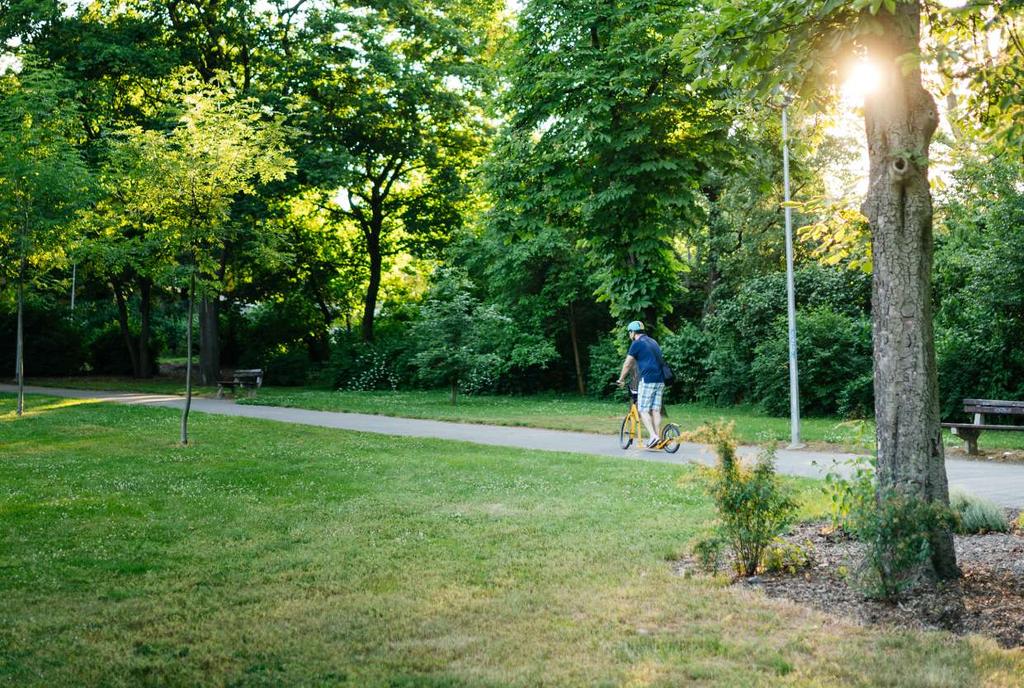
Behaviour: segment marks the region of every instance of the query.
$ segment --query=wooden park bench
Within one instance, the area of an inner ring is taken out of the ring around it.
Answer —
[[[237,389],[248,389],[251,395],[255,393],[255,389],[261,387],[264,373],[262,369],[233,370],[231,378],[217,381],[217,399],[223,398],[225,389],[230,388],[233,392]]]
[[[978,455],[977,439],[983,430],[1004,431],[1024,431],[1024,425],[987,424],[985,420],[987,415],[1006,416],[1024,416],[1024,401],[987,400],[983,399],[964,399],[964,413],[973,414],[974,423],[941,423],[942,427],[950,429],[953,434],[966,441],[968,455]]]

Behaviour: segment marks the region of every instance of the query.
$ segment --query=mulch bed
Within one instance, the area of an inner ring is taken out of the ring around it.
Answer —
[[[1020,533],[956,536],[955,544],[959,565],[964,575],[961,579],[918,590],[895,603],[867,599],[852,583],[846,572],[855,570],[863,547],[840,532],[833,532],[829,524],[820,522],[797,525],[784,539],[799,544],[813,553],[811,566],[792,574],[765,574],[748,579],[738,578],[734,583],[760,589],[769,597],[784,598],[816,608],[827,613],[851,618],[862,623],[913,629],[942,629],[958,634],[979,634],[993,638],[1005,648],[1024,647],[1024,536]],[[677,573],[697,572],[694,560],[684,559],[676,563]]]

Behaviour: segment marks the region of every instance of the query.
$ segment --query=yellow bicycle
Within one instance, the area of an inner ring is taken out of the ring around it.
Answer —
[[[630,390],[630,409],[622,421],[619,436],[621,449],[628,449],[636,441],[640,442],[642,424],[637,405],[637,393]],[[670,454],[678,451],[681,431],[678,425],[669,422],[663,426],[659,440],[651,449],[656,450],[663,450]]]

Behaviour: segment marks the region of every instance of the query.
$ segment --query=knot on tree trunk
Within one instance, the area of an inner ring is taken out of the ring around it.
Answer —
[[[902,184],[912,172],[913,166],[910,160],[904,156],[895,156],[890,162],[890,169],[893,182]]]

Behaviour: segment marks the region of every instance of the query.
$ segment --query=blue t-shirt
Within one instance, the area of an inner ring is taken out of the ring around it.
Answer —
[[[643,335],[631,343],[627,354],[636,359],[641,379],[644,383],[664,383],[660,361],[662,355],[661,350],[656,341],[648,336]]]

